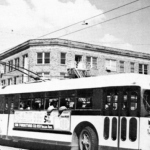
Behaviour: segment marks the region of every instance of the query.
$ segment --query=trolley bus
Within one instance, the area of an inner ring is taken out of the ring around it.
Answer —
[[[42,150],[53,149],[88,150],[150,150],[150,75],[130,74],[118,74],[116,75],[111,75],[85,78],[62,80],[55,80],[43,82],[14,85],[3,87],[0,90],[0,145],[28,149]]]

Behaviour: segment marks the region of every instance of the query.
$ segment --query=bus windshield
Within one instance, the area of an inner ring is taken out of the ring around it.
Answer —
[[[144,105],[147,112],[150,112],[150,90],[146,90],[144,93],[143,100]]]

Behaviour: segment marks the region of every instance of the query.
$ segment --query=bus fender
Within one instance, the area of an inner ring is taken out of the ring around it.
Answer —
[[[75,128],[72,135],[72,146],[78,146],[78,142],[80,133],[83,129],[87,127],[91,127],[94,131],[97,137],[98,142],[99,141],[98,134],[96,129],[95,126],[91,123],[87,121],[83,121],[85,122],[80,122]]]

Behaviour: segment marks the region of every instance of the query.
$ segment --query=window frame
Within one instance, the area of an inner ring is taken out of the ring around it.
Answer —
[[[17,58],[15,58],[15,70],[17,67],[18,69],[20,65],[20,61],[19,57]]]
[[[147,76],[148,72],[148,64],[141,64],[140,62],[139,67],[139,74],[146,74]]]
[[[124,73],[125,71],[125,62],[124,61],[120,61],[119,63],[120,67],[119,65],[120,69],[119,67],[120,70],[120,73]]]
[[[43,65],[50,64],[50,52],[37,52],[37,57],[36,61],[37,65]],[[48,54],[48,57],[45,55]],[[39,58],[40,53],[41,55]]]
[[[13,60],[9,60],[11,61],[8,61],[8,70],[9,72],[13,71]]]
[[[135,72],[135,63],[134,62],[130,62],[130,72],[133,73]]]
[[[44,64],[50,64],[50,52],[44,52]],[[48,54],[48,56],[45,55]]]
[[[90,56],[86,56],[86,68],[92,69],[90,68],[94,69],[97,69],[97,57]]]
[[[62,65],[66,65],[66,53],[65,52],[61,52],[60,55],[60,64]],[[64,55],[64,58],[61,56]]]
[[[8,78],[8,85],[12,85],[12,78]]]
[[[5,80],[1,80],[1,85],[4,86],[6,85],[6,81]]]
[[[105,59],[105,68],[108,72],[109,71],[117,72],[117,61],[114,59]]]
[[[22,57],[23,60],[22,63],[23,68],[26,68],[26,66],[24,65],[28,64],[28,54],[24,54]],[[27,59],[27,60],[26,61],[26,59]]]

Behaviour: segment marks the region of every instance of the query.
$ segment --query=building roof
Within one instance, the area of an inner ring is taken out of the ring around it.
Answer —
[[[94,77],[81,78],[64,80],[55,80],[44,82],[34,83],[24,84],[12,85],[1,88],[0,89],[0,94],[8,94],[27,93],[43,92],[50,91],[61,91],[66,90],[85,89],[95,88],[108,87],[129,86],[139,86],[144,89],[149,89],[150,91],[150,75],[146,75],[129,73],[123,73],[125,74],[106,75],[105,75]]]
[[[93,51],[101,52],[106,53],[118,55],[121,55],[131,57],[146,59],[150,60],[150,54],[139,52],[132,51],[128,50],[114,48],[108,47],[97,45],[86,43],[74,41],[63,39],[53,38],[51,39],[35,39],[29,40],[10,49],[0,54],[0,60],[2,60],[10,56],[20,52],[29,48],[29,47],[36,46],[54,46],[52,45],[61,46],[75,48],[86,50]]]

